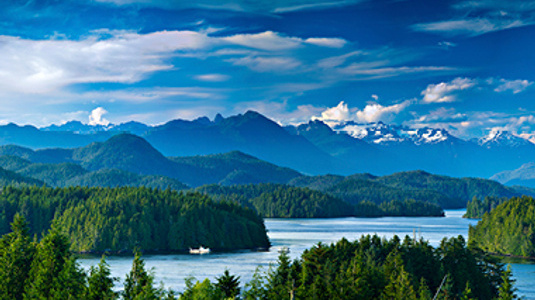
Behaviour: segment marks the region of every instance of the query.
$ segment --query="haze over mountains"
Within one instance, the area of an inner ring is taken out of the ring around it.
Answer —
[[[416,128],[380,123],[360,124],[349,122],[328,125],[318,120],[295,126],[282,126],[260,114],[252,111],[225,118],[218,114],[214,120],[203,117],[193,120],[174,120],[160,126],[149,126],[135,121],[117,125],[88,125],[75,121],[38,129],[34,127],[11,124],[0,126],[0,145],[14,144],[34,149],[47,148],[66,148],[87,147],[82,149],[66,150],[42,150],[25,155],[38,157],[37,161],[48,163],[79,161],[86,151],[95,152],[96,157],[83,159],[82,166],[89,170],[95,170],[106,165],[106,161],[99,158],[111,157],[113,153],[99,153],[100,144],[88,145],[93,142],[102,142],[117,134],[127,132],[141,137],[149,143],[135,143],[135,147],[141,147],[142,156],[151,155],[150,165],[143,166],[143,160],[127,171],[141,174],[144,168],[158,169],[158,175],[172,176],[176,170],[169,166],[168,157],[177,157],[216,154],[238,151],[279,166],[291,168],[308,175],[333,174],[346,175],[365,172],[381,175],[402,171],[421,170],[433,173],[459,177],[470,176],[488,178],[499,172],[516,169],[523,164],[535,161],[535,144],[507,132],[491,132],[488,136],[475,140],[464,140],[453,136],[443,129]],[[118,157],[114,164],[123,161],[127,164],[129,159],[136,161],[142,157]],[[179,165],[186,169],[190,168],[178,159],[171,159],[173,166]],[[17,148],[3,148],[3,154],[9,154]],[[149,145],[155,148],[159,154],[149,150]],[[124,149],[113,149],[121,154]]]

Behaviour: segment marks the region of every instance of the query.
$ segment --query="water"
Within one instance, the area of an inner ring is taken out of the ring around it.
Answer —
[[[213,280],[222,274],[225,269],[229,269],[230,273],[240,275],[242,283],[249,281],[256,268],[260,265],[265,270],[276,261],[279,254],[277,250],[284,246],[290,248],[290,257],[297,258],[306,249],[319,242],[326,243],[336,242],[344,237],[349,240],[354,240],[365,234],[375,234],[389,238],[396,234],[402,238],[406,235],[422,237],[436,247],[444,237],[451,237],[461,235],[467,239],[469,224],[475,225],[478,221],[461,218],[465,210],[446,210],[446,218],[419,218],[411,217],[311,219],[266,219],[265,223],[268,230],[268,234],[273,246],[269,252],[242,252],[202,255],[143,255],[147,268],[153,268],[156,281],[164,284],[165,288],[180,291],[184,290],[186,277],[192,276],[200,280],[207,278]],[[523,295],[527,299],[535,299],[535,264],[523,264],[511,263],[519,295]],[[120,279],[116,284],[117,288],[121,290],[125,275],[131,270],[132,257],[115,257],[106,259],[111,268],[112,276]],[[98,264],[100,258],[85,258],[80,260],[82,267],[87,268],[92,265]]]

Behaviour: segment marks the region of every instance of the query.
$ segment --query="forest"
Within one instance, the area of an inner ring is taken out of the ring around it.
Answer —
[[[235,185],[231,186],[209,185],[198,187],[196,191],[206,194],[217,200],[224,199],[237,202],[256,211],[260,216],[270,218],[325,218],[354,216],[361,217],[404,216],[443,216],[444,212],[441,207],[433,203],[410,199],[385,201],[378,204],[370,201],[363,200],[355,205],[348,203],[326,193],[307,188],[293,187],[288,185],[267,183],[263,184]]]
[[[270,248],[263,219],[253,211],[234,202],[224,201],[215,202],[205,195],[147,188],[122,187],[118,188],[88,188],[78,187],[60,188],[34,187],[4,187],[0,196],[0,234],[8,233],[10,220],[18,213],[25,217],[30,224],[30,234],[40,237],[52,227],[66,234],[72,242],[71,250],[77,252],[130,252],[135,248],[146,251],[172,252],[183,251],[201,246],[223,251],[242,249]]]
[[[467,246],[462,236],[444,239],[436,249],[422,239],[416,240],[406,237],[402,241],[396,236],[389,240],[368,235],[352,242],[345,239],[330,245],[320,243],[305,251],[298,259],[291,261],[285,252],[280,255],[277,264],[265,272],[259,267],[251,280],[241,289],[239,278],[225,270],[213,283],[207,279],[200,281],[190,278],[186,280],[186,289],[180,293],[165,290],[163,286],[157,286],[154,281],[154,275],[145,269],[144,262],[139,252],[135,254],[131,271],[127,274],[122,292],[114,290],[115,280],[111,275],[104,256],[100,263],[86,272],[80,268],[74,255],[70,252],[69,237],[53,226],[40,241],[32,239],[28,225],[23,215],[15,214],[10,232],[0,237],[0,299],[185,299],[289,299],[431,299],[437,290],[439,299],[512,299],[516,297],[510,270],[504,270],[503,265],[478,250]]]
[[[466,214],[462,217],[474,219],[479,219],[483,218],[484,214],[488,213],[502,203],[508,200],[510,198],[502,197],[488,197],[488,196],[481,200],[475,196],[471,201],[467,202]]]
[[[485,214],[476,226],[470,226],[469,231],[469,242],[472,246],[477,247],[485,251],[498,254],[535,258],[535,200],[531,197],[524,196],[522,197],[514,197],[506,201],[499,205],[489,213]]]

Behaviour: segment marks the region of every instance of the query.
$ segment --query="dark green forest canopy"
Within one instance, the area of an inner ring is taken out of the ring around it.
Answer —
[[[438,247],[434,247],[424,240],[414,240],[406,236],[403,242],[396,236],[389,240],[375,236],[366,235],[353,242],[343,239],[334,244],[328,245],[320,243],[307,250],[297,259],[292,262],[285,252],[280,255],[277,265],[266,272],[257,270],[250,282],[246,283],[242,295],[243,299],[390,299],[431,299],[438,290],[438,299],[513,299],[504,297],[513,293],[511,274],[503,269],[503,265],[478,250],[468,248],[462,236],[442,240]],[[207,279],[194,285],[190,284],[184,294],[200,297],[207,297],[214,290],[208,288],[211,284]],[[444,279],[444,283],[439,292],[439,287]]]
[[[191,247],[196,248],[202,246],[217,250],[252,249],[270,247],[263,221],[254,211],[234,203],[225,201],[215,202],[206,196],[196,193],[181,193],[176,191],[129,187],[115,188],[93,188],[71,187],[67,188],[25,187],[21,188],[5,187],[0,195],[0,233],[9,232],[9,223],[17,212],[23,215],[29,221],[32,234],[42,235],[52,226],[67,234],[71,240],[72,250],[76,252],[111,252],[130,251],[135,248],[150,251],[184,251]]]
[[[197,188],[196,191],[209,195],[216,200],[224,199],[238,202],[257,211],[261,216],[271,218],[317,218],[354,216],[359,217],[404,216],[444,216],[444,211],[437,205],[429,202],[417,201],[410,199],[402,201],[396,200],[389,201],[378,204],[368,201],[362,201],[356,205],[343,201],[326,193],[306,188],[302,188],[279,184],[261,184],[251,185],[236,185],[230,186],[208,185]]]
[[[485,213],[488,213],[502,203],[509,199],[505,197],[486,197],[482,200],[478,199],[479,198],[475,197],[470,201],[468,201],[465,215],[462,216],[466,218],[479,219],[483,217]]]
[[[471,226],[469,230],[469,243],[475,247],[478,247],[487,252],[510,255],[529,257],[535,257],[535,200],[531,197],[524,196],[522,197],[515,197],[499,205],[489,213],[484,214],[481,221],[474,227]]]
[[[465,207],[467,202],[474,197],[483,198],[487,196],[504,197],[511,197],[520,195],[516,190],[504,186],[495,181],[476,178],[455,178],[431,174],[423,171],[398,172],[387,176],[378,177],[370,174],[357,174],[345,177],[333,175],[313,176],[304,176],[293,179],[288,184],[321,191],[356,205],[362,201],[369,201],[379,204],[386,201],[411,199],[429,202],[437,204],[444,208],[460,208]]]

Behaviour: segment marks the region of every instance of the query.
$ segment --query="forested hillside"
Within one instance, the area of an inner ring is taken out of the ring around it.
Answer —
[[[482,201],[475,196],[472,200],[467,203],[466,214],[462,217],[468,218],[479,219],[483,217],[485,213],[489,213],[495,208],[502,203],[509,199],[505,197],[497,198],[499,197],[485,197]]]
[[[444,208],[458,208],[465,207],[467,202],[474,197],[483,198],[487,196],[510,197],[520,195],[514,189],[506,187],[494,181],[474,178],[455,178],[430,174],[422,171],[413,171],[397,173],[386,176],[379,177],[369,174],[357,174],[345,177],[332,175],[316,176],[311,177],[305,176],[293,179],[289,184],[319,190],[340,198],[350,203],[356,204],[362,201],[369,201],[379,204],[385,201],[414,199],[438,204]]]
[[[364,201],[354,204],[343,201],[338,198],[325,193],[305,188],[301,188],[278,184],[260,184],[256,185],[240,185],[228,186],[211,185],[199,187],[197,191],[207,194],[218,200],[224,199],[236,201],[257,211],[262,217],[281,218],[315,218],[352,216],[365,217],[398,216],[443,216],[444,212],[438,205],[428,202],[412,200],[394,200],[382,202],[378,204],[370,201]]]
[[[77,187],[65,188],[27,187],[21,188],[5,187],[0,195],[0,234],[8,233],[9,223],[17,212],[24,216],[30,224],[31,234],[43,235],[54,221],[57,229],[68,234],[72,242],[71,249],[76,252],[131,251],[135,248],[151,251],[184,251],[191,247],[203,246],[218,250],[265,248],[270,247],[262,219],[251,210],[227,201],[214,202],[207,197],[197,193],[180,193],[175,191],[125,187],[121,188],[85,188]]]
[[[522,197],[515,197],[499,205],[488,214],[483,215],[482,220],[474,227],[471,226],[469,230],[469,243],[475,247],[478,247],[485,251],[499,254],[529,257],[535,257],[535,198],[524,196]]]

